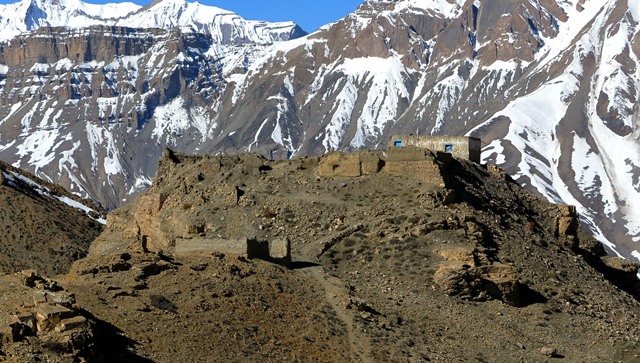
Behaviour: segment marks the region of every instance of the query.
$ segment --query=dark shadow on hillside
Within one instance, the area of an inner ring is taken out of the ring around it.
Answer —
[[[289,269],[294,270],[309,268],[319,266],[321,265],[318,263],[307,261],[294,261],[290,263],[289,268]]]
[[[501,192],[507,194],[501,195],[487,191],[490,186],[486,181],[491,181],[490,174],[483,166],[463,160],[452,159],[449,163],[441,168],[441,172],[446,188],[455,191],[455,203],[465,203],[477,210],[485,210],[490,209],[499,214],[507,214],[516,212],[500,202],[500,199],[509,199],[513,188],[521,188],[515,181],[505,174],[505,182],[500,184]],[[518,202],[515,200],[510,200],[510,202]],[[518,207],[523,207],[518,203]]]
[[[151,305],[159,309],[173,313],[177,313],[178,308],[177,305],[163,295],[151,295],[150,298]]]
[[[483,252],[487,257],[490,261],[499,261],[498,255],[499,247],[494,238],[493,232],[491,234],[491,229],[485,224],[478,221],[474,219],[474,223],[483,231],[484,238],[483,238],[478,241],[480,245],[486,249]]]
[[[597,271],[602,274],[605,279],[615,286],[629,294],[636,300],[640,301],[640,281],[637,276],[638,271],[632,270],[627,271],[611,267],[604,263],[602,259],[606,254],[603,249],[602,255],[593,254],[595,253],[583,249],[579,249],[575,252],[582,255],[586,262]]]
[[[85,317],[95,322],[93,329],[95,346],[93,348],[92,355],[87,361],[95,363],[108,363],[112,362],[133,363],[154,363],[154,361],[136,354],[132,350],[141,344],[125,336],[123,331],[117,327],[107,322],[101,320],[97,318],[89,312],[85,310],[81,310],[81,314]]]
[[[520,292],[521,298],[517,307],[527,307],[531,305],[538,304],[547,303],[548,299],[540,293],[536,291],[525,285],[521,285]]]

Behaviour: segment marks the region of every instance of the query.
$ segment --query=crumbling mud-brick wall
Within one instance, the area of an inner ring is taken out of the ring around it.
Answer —
[[[321,177],[357,177],[384,172],[390,175],[417,179],[427,184],[439,186],[444,186],[444,182],[440,168],[445,167],[450,163],[452,155],[440,152],[435,154],[426,148],[409,146],[400,148],[391,148],[388,152],[385,160],[381,154],[376,152],[361,152],[352,154],[332,153],[325,156],[320,160],[317,170],[317,175]]]
[[[351,154],[347,154],[336,152],[328,154],[321,159],[318,168],[318,175],[322,177],[356,177],[378,173],[384,165],[384,161],[382,160],[381,153],[377,152],[362,152]]]
[[[384,171],[395,176],[402,176],[416,178],[428,184],[442,186],[444,186],[444,181],[441,172],[439,163],[437,162],[438,158],[447,159],[446,155],[437,156],[428,150],[416,147],[404,147],[402,148],[393,148],[389,150],[385,164]]]
[[[231,254],[238,256],[242,256],[251,259],[258,259],[273,262],[285,266],[290,265],[292,260],[291,255],[291,244],[289,238],[277,238],[267,241],[254,238],[221,238],[196,237],[192,238],[176,238],[174,248],[168,252],[177,256],[218,253]]]

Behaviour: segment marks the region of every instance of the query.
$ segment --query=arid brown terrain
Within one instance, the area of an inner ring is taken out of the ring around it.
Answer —
[[[0,273],[11,273],[26,269],[35,269],[49,276],[67,272],[72,262],[86,255],[90,244],[101,232],[104,227],[83,212],[63,202],[55,197],[64,197],[75,202],[91,203],[92,207],[97,209],[91,202],[79,200],[61,187],[46,182],[29,173],[17,169],[0,161]]]
[[[88,256],[76,262],[67,274],[54,280],[28,272],[2,277],[2,360],[26,362],[283,362],[633,362],[639,359],[637,318],[640,314],[635,264],[605,255],[602,246],[580,230],[574,208],[551,204],[523,190],[500,169],[408,147],[381,153],[338,154],[276,162],[253,155],[223,157],[182,155],[165,150],[153,186],[133,202],[110,214],[105,231],[93,242]],[[273,248],[284,240],[291,245],[291,259],[273,260]],[[240,247],[239,253],[228,253],[229,249]]]

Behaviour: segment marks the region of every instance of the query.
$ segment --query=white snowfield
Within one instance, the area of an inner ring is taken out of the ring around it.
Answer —
[[[86,3],[80,0],[23,0],[17,3],[0,5],[0,42],[9,40],[20,34],[46,26],[50,27],[85,28],[96,25],[117,26],[136,28],[157,28],[169,30],[179,26],[183,30],[210,34],[217,43],[228,44],[250,42],[265,44],[287,39],[296,26],[293,22],[272,23],[261,21],[249,21],[232,12],[215,7],[202,5],[197,2],[188,2],[184,0],[163,0],[144,7],[128,2],[99,5]]]

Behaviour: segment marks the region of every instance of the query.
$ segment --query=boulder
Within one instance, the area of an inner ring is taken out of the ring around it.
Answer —
[[[640,264],[627,260],[623,258],[610,256],[603,256],[602,259],[603,263],[608,267],[619,271],[625,273],[629,273],[636,274],[640,268]]]
[[[559,205],[558,207],[560,211],[561,216],[564,217],[576,217],[577,215],[576,207],[571,205]]]
[[[21,324],[19,320],[14,316],[10,316],[6,318],[5,317],[5,321],[0,321],[0,343],[12,343],[21,340]]]
[[[70,318],[61,320],[61,322],[56,325],[54,329],[57,332],[64,332],[75,329],[83,327],[88,324],[87,319],[81,316],[77,316]]]
[[[491,296],[511,305],[520,305],[522,298],[521,294],[522,290],[522,286],[517,277],[516,269],[513,266],[500,263],[496,263],[477,267],[474,271],[483,282],[483,289]]]
[[[573,217],[567,217],[563,216],[558,218],[558,232],[559,236],[573,236],[577,235],[578,226],[579,226],[578,220],[575,216]]]
[[[71,310],[62,306],[56,304],[46,303],[37,306],[35,315],[37,323],[37,331],[49,331],[54,329],[62,320],[74,317],[75,313]]]
[[[457,296],[465,299],[477,301],[485,301],[491,299],[498,299],[510,305],[517,306],[521,305],[523,286],[518,280],[515,268],[512,266],[499,263],[472,267],[465,263],[460,261],[446,261],[439,266],[434,275],[434,280],[442,289],[447,294],[451,296]]]
[[[474,248],[471,246],[446,246],[439,248],[436,252],[447,261],[456,261],[464,263],[470,266],[475,266],[474,252]]]
[[[470,271],[469,266],[461,262],[446,262],[441,264],[434,274],[434,280],[447,295],[452,296],[458,296],[467,299],[483,300],[477,287],[480,282],[474,274]]]

